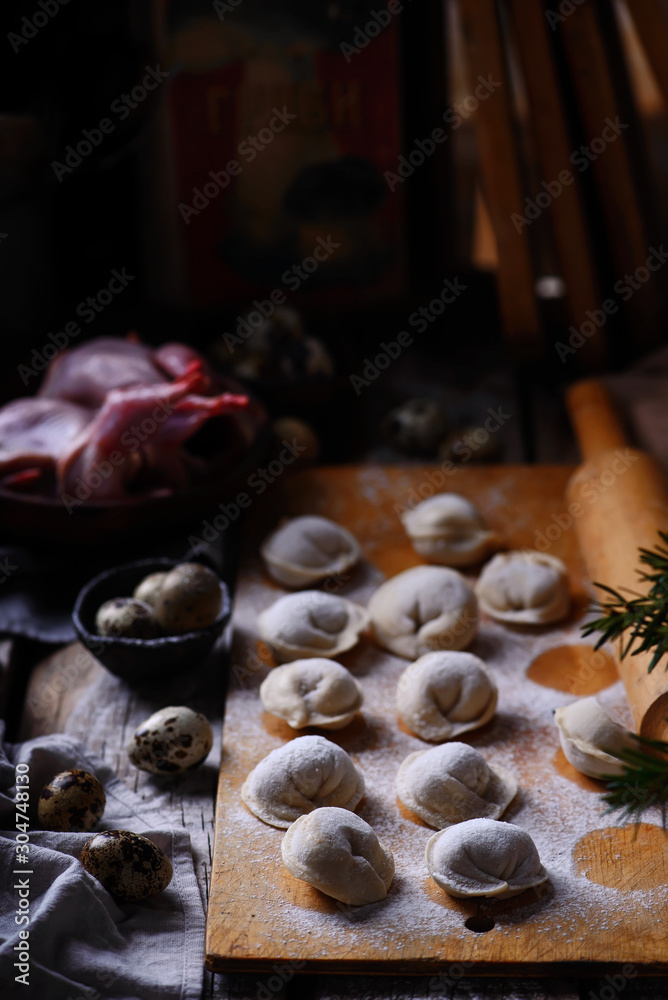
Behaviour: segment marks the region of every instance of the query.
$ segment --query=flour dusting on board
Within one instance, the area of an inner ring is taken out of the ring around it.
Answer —
[[[379,649],[365,635],[358,647],[339,657],[361,684],[365,696],[361,714],[346,728],[325,735],[347,751],[364,776],[367,794],[356,810],[393,854],[397,872],[385,901],[354,908],[325,897],[290,875],[281,862],[281,832],[259,821],[244,805],[238,792],[249,771],[268,753],[300,734],[263,712],[257,689],[270,669],[257,642],[257,618],[280,594],[254,565],[243,577],[236,597],[235,638],[223,737],[224,748],[218,809],[223,831],[222,853],[234,854],[235,878],[219,889],[228,895],[230,912],[246,910],[248,934],[235,936],[234,957],[253,956],[255,948],[265,957],[331,962],[377,957],[389,949],[416,963],[450,959],[507,960],[510,939],[515,960],[541,962],[573,957],[573,947],[584,960],[634,960],[617,947],[615,955],[598,946],[601,933],[623,937],[630,909],[660,938],[665,935],[661,923],[668,896],[664,882],[640,889],[626,884],[612,889],[587,878],[577,860],[579,843],[593,831],[625,825],[615,816],[605,815],[599,792],[604,786],[576,774],[562,757],[552,711],[575,700],[573,695],[528,680],[527,671],[533,660],[551,647],[581,642],[578,619],[556,627],[513,629],[482,616],[478,636],[469,650],[486,662],[499,690],[497,713],[485,727],[456,737],[477,749],[486,760],[513,773],[520,789],[501,818],[530,833],[550,880],[510,900],[474,902],[450,899],[429,877],[424,858],[426,842],[434,831],[409,814],[397,801],[395,781],[399,765],[411,753],[431,746],[401,728],[396,712],[396,687],[409,662]],[[380,580],[377,570],[362,563],[361,572],[345,585],[345,596],[365,606]],[[361,477],[362,490],[369,503],[381,503],[391,485],[376,472]],[[606,708],[629,723],[623,688],[619,681],[600,693]],[[496,923],[489,934],[473,934],[464,923],[478,908]],[[660,825],[659,811],[646,812],[646,824]]]

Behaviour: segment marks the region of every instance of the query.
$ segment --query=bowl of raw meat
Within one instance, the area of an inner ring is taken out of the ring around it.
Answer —
[[[183,523],[238,492],[266,452],[269,438],[265,410],[236,382],[214,372],[203,357],[186,344],[168,343],[154,349],[132,336],[98,338],[64,350],[50,364],[37,395],[13,400],[0,408],[0,523],[29,538],[96,539],[149,526],[156,528]]]

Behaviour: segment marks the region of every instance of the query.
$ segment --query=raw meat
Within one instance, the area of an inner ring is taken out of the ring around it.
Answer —
[[[81,484],[93,489],[96,500],[120,498],[126,494],[126,487],[144,467],[158,474],[156,481],[172,488],[184,487],[188,481],[188,469],[196,462],[181,446],[211,417],[233,412],[246,406],[248,397],[227,393],[209,397],[195,394],[208,386],[209,380],[199,371],[198,362],[194,362],[190,371],[174,382],[111,390],[94,419],[77,437],[57,464],[58,489],[63,493],[73,491]]]
[[[27,398],[12,401],[0,410],[0,474],[4,485],[22,488],[35,482],[54,470],[55,464],[67,451],[78,436],[90,423],[93,417],[93,411],[62,400]]]
[[[39,392],[40,397],[63,399],[91,408],[99,408],[103,403],[109,390],[166,381],[166,377],[154,363],[151,349],[135,341],[117,338],[98,338],[71,350],[65,351],[52,362]]]
[[[252,441],[265,418],[262,408],[243,393],[237,383],[218,377],[193,347],[173,342],[152,350],[132,337],[128,339],[101,338],[62,353],[51,365],[37,397],[15,400],[0,409],[0,484],[3,488],[54,495],[74,492],[94,501],[122,499],[131,494],[172,492],[205,475],[210,459],[191,453],[184,445],[212,418],[232,417],[212,430],[208,454],[216,457],[237,454]]]
[[[170,377],[177,378],[185,373],[193,361],[199,361],[203,374],[213,381],[216,377],[213,371],[204,359],[192,348],[184,344],[171,342],[154,349],[152,356],[154,362],[160,370]]]

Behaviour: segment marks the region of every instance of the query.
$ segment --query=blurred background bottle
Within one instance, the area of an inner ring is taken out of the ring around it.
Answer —
[[[161,65],[172,67],[144,161],[144,203],[151,291],[159,301],[205,309],[241,305],[278,288],[290,294],[291,303],[328,313],[401,299],[416,280],[424,282],[442,263],[444,247],[437,234],[443,222],[437,190],[445,191],[442,147],[421,167],[421,182],[409,193],[407,185],[389,183],[385,174],[396,173],[407,139],[426,137],[438,123],[444,104],[441,15],[420,5],[379,5],[360,0],[315,4],[298,0],[226,0],[214,4],[200,0],[152,0],[152,33]]]

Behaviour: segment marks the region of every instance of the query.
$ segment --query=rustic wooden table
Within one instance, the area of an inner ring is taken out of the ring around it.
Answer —
[[[212,722],[216,736],[213,760],[220,754],[226,651],[218,651],[200,669],[155,691],[138,692],[108,673],[79,644],[72,644],[38,663],[31,672],[18,734],[20,740],[51,732],[64,732],[79,739],[110,766],[139,795],[164,814],[166,824],[183,825],[191,835],[196,870],[204,896],[208,896],[212,854],[217,769],[213,764],[178,777],[156,778],[132,768],[123,749],[131,730],[158,705],[172,702],[173,697],[205,712]],[[668,995],[668,980],[654,977],[625,980],[600,978],[527,979],[463,977],[461,968],[450,966],[441,975],[405,977],[306,975],[279,968],[275,973],[225,975],[205,973],[204,1000],[298,1000],[303,997],[324,1000],[416,1000],[442,997],[451,1000],[580,1000],[658,1000]],[[231,657],[242,654],[232,644]],[[267,516],[272,517],[273,506],[267,506]]]
[[[197,770],[187,775],[160,780],[134,769],[122,749],[130,732],[155,706],[150,697],[137,694],[95,662],[80,645],[74,644],[63,649],[36,666],[31,675],[19,736],[24,739],[51,732],[65,732],[77,738],[115,770],[121,779],[164,814],[165,823],[187,828],[191,836],[197,874],[204,893],[208,893],[214,826],[214,808],[217,774],[215,767]],[[240,974],[230,975],[206,973],[202,1000],[364,1000],[566,1000],[663,1000],[668,994],[668,980],[654,977],[627,981],[620,990],[603,977],[595,979],[565,979],[465,978],[454,965],[441,976],[383,977],[297,975],[290,979],[290,970],[277,974]],[[209,713],[217,737],[213,755],[219,752],[222,722],[222,706],[203,693],[203,687],[218,680],[222,662],[214,657],[192,681],[190,689],[179,688],[180,699]],[[159,697],[162,702],[169,696],[169,688],[162,687]]]

